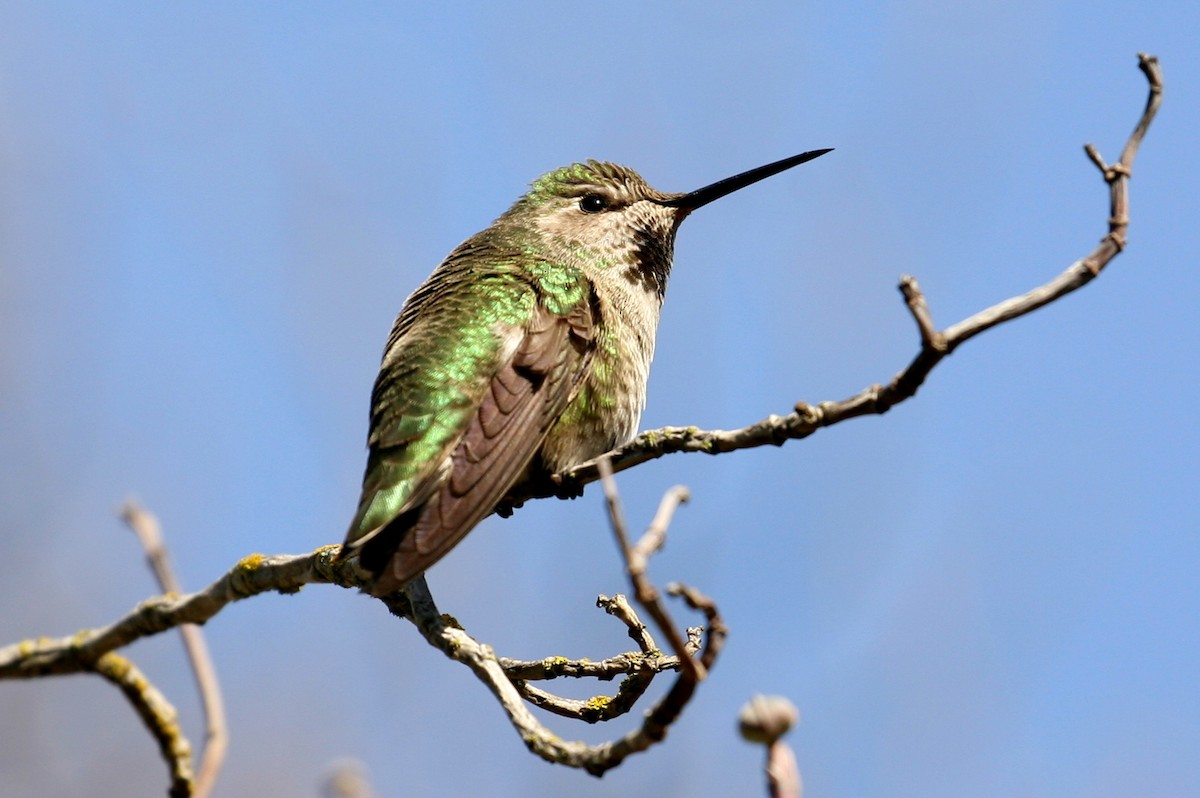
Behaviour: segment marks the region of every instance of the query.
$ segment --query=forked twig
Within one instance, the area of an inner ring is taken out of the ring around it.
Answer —
[[[501,665],[522,696],[533,705],[560,716],[592,723],[609,721],[630,711],[648,688],[656,674],[669,670],[679,670],[680,658],[662,655],[650,633],[624,595],[618,594],[612,597],[600,595],[596,605],[625,624],[631,638],[639,645],[639,651],[620,654],[600,661],[571,660],[561,657],[551,657],[538,661],[524,662],[500,657]],[[609,680],[619,675],[624,676],[614,696],[600,695],[584,700],[565,698],[533,686],[528,682],[566,677]],[[698,638],[690,641],[694,651],[699,645]]]
[[[205,719],[206,736],[203,751],[192,789],[194,798],[206,798],[210,793],[223,763],[228,745],[227,724],[222,694],[214,665],[201,629],[195,624],[184,624],[178,627],[197,686]],[[121,518],[137,537],[146,555],[148,563],[162,591],[166,594],[180,594],[182,589],[170,566],[166,548],[163,542],[160,524],[154,515],[134,501],[129,499],[121,508]]]
[[[661,549],[665,542],[665,531],[678,506],[689,499],[689,492],[682,486],[672,487],[662,498],[658,512],[643,537],[635,545],[630,543],[613,474],[606,460],[602,458],[599,464],[602,485],[613,531],[626,564],[626,569],[638,603],[650,614],[666,637],[672,650],[681,660],[682,671],[697,682],[706,678],[705,668],[689,656],[684,655],[685,640],[659,600],[659,591],[647,577],[646,572],[649,557]]]
[[[525,704],[526,700],[560,714],[593,722],[610,719],[628,710],[633,702],[621,694],[604,702],[579,702],[558,697],[529,686],[524,677],[545,664],[501,661],[489,647],[473,639],[450,618],[439,613],[423,577],[409,584],[401,597],[385,597],[395,614],[411,618],[428,642],[469,667],[492,691],[528,748],[547,761],[578,768],[598,776],[619,765],[627,756],[645,750],[665,737],[667,728],[677,719],[720,650],[726,631],[713,603],[689,588],[669,587],[667,592],[683,596],[690,606],[705,613],[711,630],[696,661],[695,657],[701,630],[689,629],[686,636],[679,633],[659,604],[657,591],[645,576],[646,558],[659,549],[674,510],[687,493],[678,489],[669,490],[649,529],[636,546],[630,546],[625,536],[614,489],[606,491],[615,532],[619,528],[622,552],[636,595],[651,597],[643,604],[671,641],[679,673],[665,696],[648,712],[641,725],[616,741],[594,745],[562,740],[537,721]],[[621,596],[597,602],[624,621],[644,653],[653,653],[653,639]],[[639,697],[656,670],[632,674],[625,682]],[[567,666],[562,662],[564,675],[573,675],[578,666]],[[616,709],[604,705],[615,702]]]

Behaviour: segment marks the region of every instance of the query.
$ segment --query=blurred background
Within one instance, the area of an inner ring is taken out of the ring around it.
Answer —
[[[315,795],[333,762],[360,759],[380,795],[761,795],[761,751],[736,737],[736,711],[755,691],[787,695],[803,713],[791,740],[811,796],[1175,796],[1200,794],[1200,512],[1197,508],[1197,362],[1200,13],[1194,3],[995,3],[601,4],[3,3],[0,21],[0,644],[107,624],[156,591],[135,541],[114,513],[132,495],[161,517],[180,579],[198,590],[250,552],[298,553],[341,540],[359,494],[369,394],[385,338],[403,299],[459,241],[490,223],[543,171],[589,157],[629,164],[660,190],[684,191],[800,150],[832,146],[837,152],[696,212],[680,232],[643,428],[679,423],[728,429],[886,381],[916,353],[917,335],[894,285],[901,272],[918,275],[941,327],[1053,277],[1106,232],[1107,190],[1080,147],[1090,141],[1114,161],[1146,99],[1136,51],[1159,54],[1166,76],[1166,103],[1136,162],[1129,248],[1096,283],[1045,310],[973,340],[937,369],[917,397],[883,417],[854,420],[797,443],[719,457],[673,456],[619,476],[631,524],[643,526],[670,484],[692,487],[652,576],[693,583],[717,599],[732,630],[724,656],[665,744],[598,780],[532,758],[483,686],[364,596],[320,586],[231,606],[206,627],[229,705],[231,749],[216,795]],[[428,576],[442,607],[505,656],[601,657],[630,648],[623,629],[592,606],[596,595],[625,588],[597,489],[577,500],[536,502],[508,520],[489,519]],[[155,747],[117,691],[93,677],[0,683],[0,794],[11,796],[162,795],[167,777]],[[196,745],[202,720],[178,639],[168,634],[127,650],[177,705]],[[583,729],[551,718],[561,737],[597,741],[622,735],[634,721]],[[583,697],[614,685],[569,687]]]

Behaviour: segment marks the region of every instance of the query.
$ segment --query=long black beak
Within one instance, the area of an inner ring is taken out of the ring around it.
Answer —
[[[662,205],[680,208],[692,211],[740,189],[832,151],[831,147],[806,152],[746,171],[667,201],[662,201]]]

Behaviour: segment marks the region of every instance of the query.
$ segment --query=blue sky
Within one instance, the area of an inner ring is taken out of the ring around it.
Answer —
[[[619,478],[630,519],[644,524],[670,484],[692,487],[653,576],[694,583],[717,599],[732,630],[725,655],[665,745],[598,780],[529,757],[484,689],[369,599],[324,586],[233,606],[206,627],[229,701],[232,749],[218,795],[310,794],[336,758],[362,758],[381,795],[749,795],[760,789],[760,752],[735,737],[736,709],[756,691],[788,695],[803,713],[792,740],[811,796],[1102,796],[1200,794],[1200,512],[1197,508],[1198,168],[1200,11],[1184,2],[1014,3],[686,4],[185,4],[5,4],[0,7],[0,453],[0,533],[7,550],[0,586],[0,642],[105,624],[154,591],[134,542],[113,517],[120,500],[134,494],[161,516],[183,584],[199,589],[249,552],[300,552],[342,539],[362,476],[368,395],[390,323],[405,297],[459,241],[491,222],[543,171],[589,157],[625,162],[663,191],[686,190],[793,152],[832,145],[837,152],[698,211],[681,229],[643,426],[734,427],[887,380],[915,354],[916,334],[894,287],[900,273],[917,274],[941,326],[1050,279],[1105,233],[1107,193],[1080,146],[1092,141],[1113,161],[1145,100],[1136,51],[1159,54],[1167,80],[1165,105],[1136,163],[1129,248],[1098,281],[1054,306],[970,342],[938,369],[916,398],[881,418],[858,419],[780,449],[664,459]],[[623,632],[591,606],[595,595],[624,589],[597,491],[573,502],[545,502],[485,523],[428,577],[442,607],[506,656],[604,656],[628,647]],[[0,685],[0,779],[4,795],[161,794],[165,773],[151,742],[115,692],[91,678]],[[195,742],[202,726],[176,638],[164,636],[129,651],[178,705]],[[561,736],[599,741],[629,728],[581,729],[550,720]]]

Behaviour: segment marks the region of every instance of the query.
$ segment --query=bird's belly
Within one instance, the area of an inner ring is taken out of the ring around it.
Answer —
[[[639,369],[621,379],[608,381],[601,388],[597,379],[586,379],[565,410],[551,428],[541,448],[539,459],[542,467],[549,473],[560,473],[632,440],[636,433],[645,401],[645,378]]]

